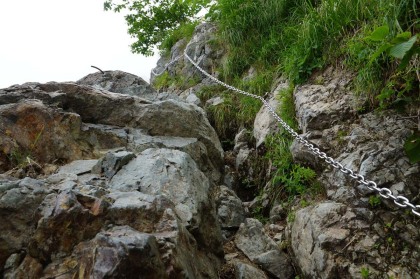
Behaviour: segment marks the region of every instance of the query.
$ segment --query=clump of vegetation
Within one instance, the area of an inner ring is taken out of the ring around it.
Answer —
[[[362,278],[364,279],[368,279],[370,276],[370,272],[368,268],[364,267],[362,267],[360,271],[361,273]]]
[[[195,29],[199,22],[197,21],[193,21],[191,22],[183,22],[177,29],[171,30],[167,34],[162,42],[159,47],[162,56],[168,55],[170,53],[171,49],[176,43],[182,39],[185,39],[186,43],[191,38]]]
[[[176,89],[183,90],[187,89],[193,86],[198,84],[201,80],[201,78],[197,76],[193,76],[188,78],[183,77],[185,76],[178,75],[174,76],[170,75],[166,70],[165,72],[158,76],[157,76],[153,82],[153,86],[158,90],[166,89],[172,87]]]
[[[15,139],[11,138],[7,140],[9,146],[8,146],[1,151],[0,158],[5,156],[7,166],[7,170],[18,171],[20,175],[24,173],[29,176],[34,176],[41,170],[41,166],[36,161],[36,157],[35,155],[37,147],[44,131],[44,127],[42,127],[38,133],[34,134],[33,141],[26,147],[19,144]],[[5,132],[5,136],[10,136],[11,132],[7,129]]]
[[[268,69],[275,67],[275,72],[281,73],[294,83],[300,83],[306,80],[314,71],[338,60],[344,60],[349,69],[358,73],[354,83],[356,90],[361,98],[365,99],[370,110],[379,106],[383,108],[403,102],[419,101],[419,73],[418,40],[416,36],[419,26],[419,14],[418,3],[413,0],[389,0],[374,2],[366,0],[316,1],[304,0],[262,1],[240,0],[218,0],[215,19],[219,24],[222,39],[227,42],[228,54],[223,71],[225,79],[229,81],[242,76],[244,72],[252,66],[257,66]]]
[[[381,200],[379,196],[375,195],[373,195],[369,197],[369,205],[373,208],[377,207],[381,204]]]
[[[261,107],[261,103],[259,100],[246,96],[242,96],[224,88],[224,87],[216,85],[217,86],[204,86],[197,94],[198,96],[204,103],[213,97],[218,96],[224,100],[220,104],[207,106],[209,120],[215,128],[222,141],[230,138],[233,138],[240,128],[245,128],[252,129],[255,117]]]
[[[266,157],[273,162],[272,163],[275,170],[272,180],[270,191],[273,200],[289,201],[295,197],[310,193],[316,194],[319,193],[319,186],[316,180],[316,172],[309,168],[295,163],[294,164],[290,148],[294,138],[284,130],[281,130],[278,134],[267,138],[265,143],[267,150]],[[294,112],[293,93],[294,87],[289,85],[289,88],[279,92],[280,106],[278,110],[280,117],[291,127],[296,130],[297,128],[297,124]]]

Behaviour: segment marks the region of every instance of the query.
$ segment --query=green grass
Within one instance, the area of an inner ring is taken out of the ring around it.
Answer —
[[[275,170],[271,183],[270,192],[272,200],[288,202],[299,196],[307,194],[318,194],[320,190],[319,184],[316,180],[317,174],[311,169],[294,163],[290,149],[293,139],[283,128],[278,134],[267,138],[265,144],[267,149],[266,158],[270,160]],[[279,92],[280,106],[278,109],[279,114],[286,123],[294,129],[298,128],[295,116],[293,98],[293,94],[294,86],[292,85],[285,89]]]
[[[175,89],[184,90],[196,85],[201,81],[201,78],[197,76],[193,76],[188,78],[184,78],[186,77],[182,75],[171,76],[166,70],[162,75],[156,77],[152,84],[155,89],[160,90],[168,89],[168,88],[172,87]]]
[[[213,106],[207,106],[206,109],[207,110],[209,119],[222,141],[224,140],[233,139],[239,128],[245,128],[252,129],[255,117],[262,105],[260,101],[250,97],[239,95],[220,86],[204,86],[197,94],[203,103],[215,96],[219,96],[223,99],[223,103]]]
[[[220,39],[227,43],[228,54],[223,65],[223,76],[226,81],[231,82],[242,77],[251,66],[269,69],[276,68],[275,72],[285,76],[296,84],[304,82],[314,71],[321,69],[331,63],[344,60],[346,66],[357,74],[354,84],[355,90],[368,109],[379,107],[385,108],[396,103],[418,101],[418,76],[419,60],[418,56],[414,56],[405,71],[397,70],[399,61],[383,55],[368,63],[378,46],[374,44],[368,44],[364,39],[374,28],[385,24],[389,26],[391,37],[408,30],[413,35],[419,31],[419,6],[415,0],[385,0],[381,1],[359,0],[232,0],[219,0],[217,8],[219,12],[216,18],[220,27]]]

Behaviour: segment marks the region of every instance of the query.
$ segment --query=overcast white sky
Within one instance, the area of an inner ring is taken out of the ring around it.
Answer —
[[[129,46],[133,41],[127,33],[127,27],[123,15],[103,11],[103,0],[3,0],[0,7],[0,88],[31,81],[38,82],[59,81],[75,81],[96,70],[89,66],[93,65],[105,70],[122,70],[140,76],[149,82],[150,71],[156,64],[158,57],[144,57],[138,54],[132,54]]]

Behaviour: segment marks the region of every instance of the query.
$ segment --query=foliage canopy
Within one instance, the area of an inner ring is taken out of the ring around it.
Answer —
[[[129,28],[128,33],[137,40],[131,46],[132,52],[142,54],[148,56],[153,55],[153,47],[163,42],[170,32],[177,29],[180,25],[193,20],[201,10],[209,5],[210,0],[122,0],[106,0],[104,3],[104,9],[116,12],[127,11],[125,18]]]

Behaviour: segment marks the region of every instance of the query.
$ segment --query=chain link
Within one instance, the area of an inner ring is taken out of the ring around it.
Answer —
[[[409,207],[414,215],[420,218],[420,205],[415,205],[410,203],[409,199],[403,196],[394,196],[389,188],[379,188],[374,181],[366,180],[364,176],[346,167],[323,152],[312,143],[300,135],[289,126],[275,111],[263,97],[238,89],[219,80],[202,69],[187,53],[188,44],[183,53],[167,64],[162,72],[157,75],[153,70],[152,73],[157,76],[162,74],[166,70],[168,66],[179,60],[182,55],[204,75],[216,83],[235,92],[257,99],[259,99],[272,115],[288,133],[292,135],[297,140],[314,154],[336,169],[337,169],[359,183],[365,186],[372,191],[376,191],[383,199],[392,199],[396,205],[402,208],[406,208]]]
[[[156,73],[154,69],[153,68],[151,72],[155,77],[156,75],[156,77],[161,75],[166,71],[168,67],[177,61],[182,57],[185,55],[183,54],[178,55],[174,60],[173,60],[167,64],[166,64],[164,68],[160,73]]]

